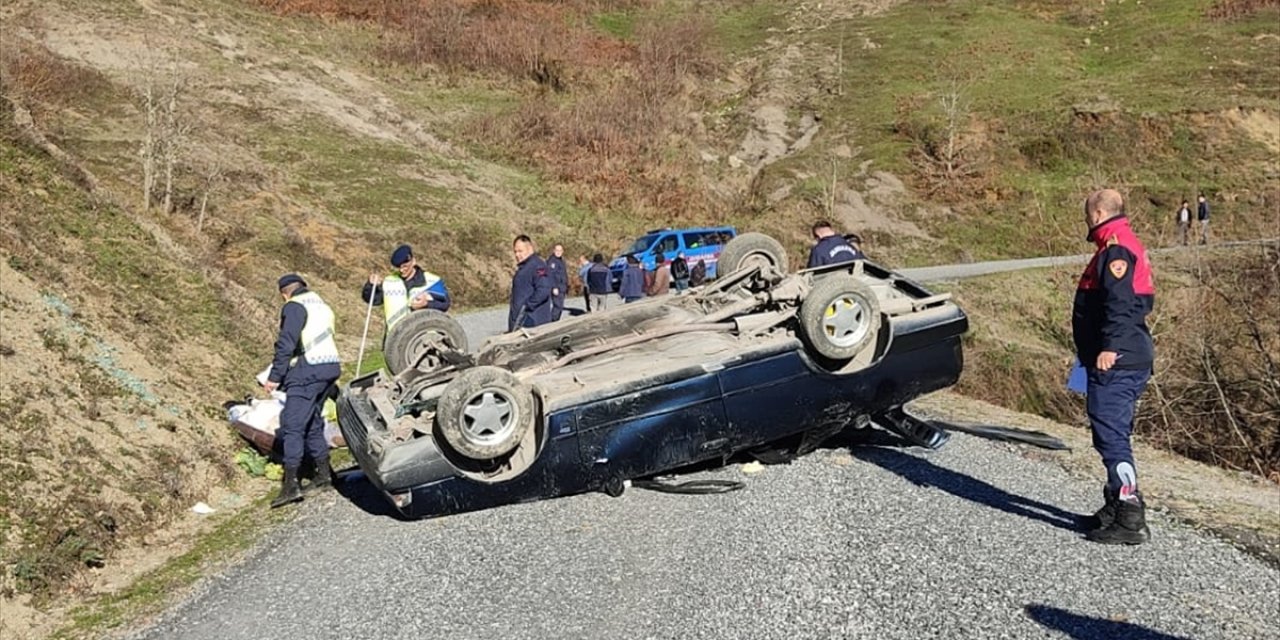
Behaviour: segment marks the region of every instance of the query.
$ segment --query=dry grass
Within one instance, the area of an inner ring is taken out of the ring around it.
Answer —
[[[43,112],[80,104],[88,96],[100,95],[113,90],[113,85],[98,71],[66,60],[53,54],[43,47],[15,37],[0,38],[0,93],[13,99],[17,99],[39,116]]]
[[[1217,20],[1229,20],[1254,15],[1264,10],[1280,8],[1280,0],[1218,0],[1205,11],[1207,17]]]

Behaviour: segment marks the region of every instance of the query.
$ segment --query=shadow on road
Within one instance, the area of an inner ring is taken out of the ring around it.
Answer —
[[[850,452],[854,457],[892,472],[917,485],[936,488],[961,498],[976,502],[1007,513],[1043,522],[1052,526],[1071,531],[1077,531],[1078,515],[1048,504],[1011,493],[978,479],[939,466],[927,460],[913,456],[890,447],[850,447]]]
[[[1127,640],[1190,640],[1182,636],[1170,635],[1131,623],[1100,619],[1073,613],[1059,608],[1043,605],[1035,604],[1024,607],[1027,615],[1033,620],[1047,628],[1057,630],[1076,640],[1111,640],[1123,638]]]
[[[370,482],[362,471],[357,470],[341,474],[339,482],[335,483],[335,487],[339,494],[366,513],[377,516],[384,516],[403,521],[408,521],[392,506],[384,495]]]

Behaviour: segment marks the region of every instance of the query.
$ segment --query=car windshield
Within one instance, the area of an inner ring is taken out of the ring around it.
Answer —
[[[636,254],[645,252],[652,244],[657,235],[658,234],[648,234],[637,239],[633,245],[623,253],[628,254]]]

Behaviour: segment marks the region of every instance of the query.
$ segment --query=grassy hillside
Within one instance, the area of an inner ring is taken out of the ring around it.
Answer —
[[[39,602],[92,591],[103,577],[84,568],[118,561],[161,528],[181,525],[190,502],[264,490],[261,485],[229,489],[234,440],[223,426],[220,402],[243,395],[267,356],[278,313],[272,283],[284,271],[300,271],[336,308],[341,353],[354,357],[364,310],[355,291],[400,241],[414,244],[428,269],[444,275],[462,310],[502,302],[508,293],[511,237],[528,232],[544,246],[563,241],[570,254],[616,251],[653,226],[727,222],[780,237],[798,262],[807,250],[807,225],[822,217],[866,236],[872,256],[897,265],[1081,251],[1079,203],[1089,189],[1106,183],[1126,191],[1140,233],[1153,245],[1170,244],[1175,204],[1203,189],[1214,204],[1217,237],[1280,237],[1280,6],[1268,0],[1077,1],[839,0],[817,4],[762,0],[486,1],[371,3],[352,0],[177,0],[165,3],[106,0],[15,0],[0,8],[0,115],[1,409],[15,427],[0,434],[0,466],[14,481],[0,488],[0,595],[35,594]],[[1039,318],[1028,295],[1021,303],[993,305],[984,325],[1016,313],[1024,350],[998,357],[1062,356],[1060,321]],[[141,148],[153,138],[160,183],[144,198]],[[1012,390],[1028,372],[988,366]],[[1030,390],[1031,407],[1053,412],[1052,393]],[[165,206],[164,152],[172,150],[173,188]]]

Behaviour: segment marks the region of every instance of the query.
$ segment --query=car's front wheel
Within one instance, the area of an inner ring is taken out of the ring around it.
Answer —
[[[442,339],[445,345],[455,350],[464,352],[468,350],[468,341],[465,331],[458,321],[442,312],[429,309],[421,309],[410,313],[392,327],[387,336],[384,348],[384,355],[388,369],[394,376],[415,365],[423,355],[432,348],[433,343]]]
[[[489,366],[480,366],[464,370],[447,385],[438,403],[436,416],[441,435],[454,450],[466,457],[476,460],[490,460],[512,452],[535,423],[535,405],[531,389],[511,372],[501,368]]]
[[[872,290],[854,275],[832,274],[817,280],[801,304],[800,315],[802,333],[810,347],[820,355],[831,360],[846,360],[854,358],[875,341],[881,325],[881,316],[878,300]]]

